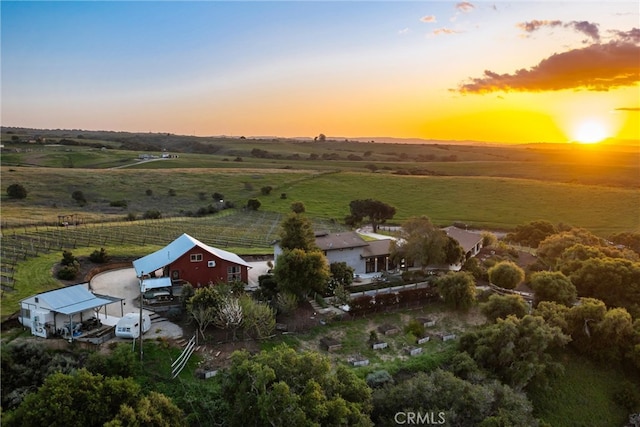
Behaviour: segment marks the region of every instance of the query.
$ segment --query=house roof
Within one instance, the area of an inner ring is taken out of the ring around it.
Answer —
[[[138,277],[142,276],[145,273],[149,273],[159,269],[175,261],[196,246],[213,255],[221,259],[250,268],[250,265],[236,254],[209,246],[192,237],[185,233],[163,248],[146,256],[133,261],[134,268]]]
[[[72,286],[66,287],[50,291],[36,295],[40,300],[50,307],[51,310],[62,314],[69,315],[110,304],[114,301],[96,296],[86,288],[86,284],[79,284]]]
[[[364,248],[362,256],[366,258],[377,256],[390,255],[390,244],[393,239],[380,239],[382,240],[377,240],[366,242],[369,244]]]
[[[471,232],[458,228],[454,226],[450,226],[443,229],[448,236],[454,239],[458,242],[465,252],[467,252],[474,248],[479,242],[483,240],[482,235],[477,233]]]
[[[335,233],[323,235],[316,237],[316,244],[320,249],[324,251],[363,247],[369,244],[361,238],[356,232],[343,232],[341,233]]]

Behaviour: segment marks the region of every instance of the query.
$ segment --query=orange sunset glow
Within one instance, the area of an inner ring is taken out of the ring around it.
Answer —
[[[637,143],[640,138],[640,35],[637,2],[537,2],[533,3],[441,2],[284,2],[247,4],[240,2],[2,2],[2,125],[47,128],[111,129],[201,135],[311,137],[323,133],[334,138],[383,137],[486,141],[503,143],[558,142],[596,143],[603,140]]]

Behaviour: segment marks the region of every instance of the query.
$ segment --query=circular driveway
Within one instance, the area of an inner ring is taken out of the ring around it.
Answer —
[[[135,300],[140,296],[140,290],[137,277],[133,268],[126,268],[107,271],[98,274],[90,280],[90,287],[93,292],[100,294],[123,298],[124,308],[125,314],[131,312],[139,313],[139,306]],[[182,328],[174,323],[162,318],[154,320],[152,316],[152,322],[151,329],[144,336],[144,338],[154,338],[158,337],[175,338],[180,338],[184,335]],[[148,314],[153,314],[153,311],[143,310]]]

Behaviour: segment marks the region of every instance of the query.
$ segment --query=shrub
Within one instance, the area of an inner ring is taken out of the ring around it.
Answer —
[[[285,193],[281,193],[281,194],[280,198],[283,199],[287,199],[287,194]]]
[[[17,183],[14,183],[9,186],[6,191],[9,198],[16,199],[23,199],[27,197],[27,192],[26,188],[22,185]]]
[[[247,208],[248,210],[257,211],[261,205],[261,203],[258,199],[252,198],[254,199],[249,199],[247,202]]]
[[[61,267],[57,274],[57,277],[62,280],[71,280],[75,279],[79,271],[78,267],[74,265],[68,265]]]
[[[218,192],[214,192],[212,196],[212,198],[216,201],[220,201],[224,200],[224,196],[223,194]]]
[[[168,189],[168,195],[172,197],[175,196],[176,196],[177,193],[176,193],[175,189]]]
[[[294,213],[299,214],[304,213],[306,210],[306,208],[303,202],[299,201],[298,201],[291,203],[291,209]]]
[[[73,200],[77,202],[80,206],[82,206],[86,205],[87,201],[82,191],[80,190],[76,190],[72,192],[71,196]]]
[[[111,201],[110,204],[111,207],[118,207],[125,208],[128,206],[128,202],[125,200],[117,200],[115,201]]]
[[[419,338],[424,336],[425,334],[425,329],[424,324],[415,319],[413,319],[405,326],[404,331],[406,333],[411,334],[416,337]]]
[[[63,255],[62,259],[59,263],[64,266],[73,265],[78,263],[78,259],[72,254],[72,252],[64,250],[62,255]]]
[[[153,191],[151,189],[147,189],[145,192],[145,193],[147,196],[151,196],[153,195]]]
[[[135,213],[131,212],[129,212],[125,218],[126,221],[135,221],[137,219],[137,215]]]
[[[273,189],[273,187],[271,186],[263,186],[261,189],[261,194],[265,195],[269,195]]]
[[[101,248],[100,250],[94,250],[89,256],[90,261],[101,264],[104,263],[108,262],[110,258],[105,249]]]
[[[161,218],[161,214],[160,211],[156,210],[148,210],[143,214],[143,218],[146,219],[157,219]]]
[[[294,312],[298,304],[298,300],[295,294],[287,292],[282,292],[277,295],[276,305],[279,312],[285,315],[288,315]]]
[[[367,385],[372,388],[381,388],[386,385],[394,383],[393,377],[385,370],[378,370],[367,375],[366,379]]]

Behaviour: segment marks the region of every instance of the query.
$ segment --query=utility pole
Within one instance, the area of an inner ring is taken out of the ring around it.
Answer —
[[[145,273],[141,272],[140,281],[140,299],[139,304],[140,308],[139,323],[139,343],[140,361],[143,362],[143,298],[143,279]]]

